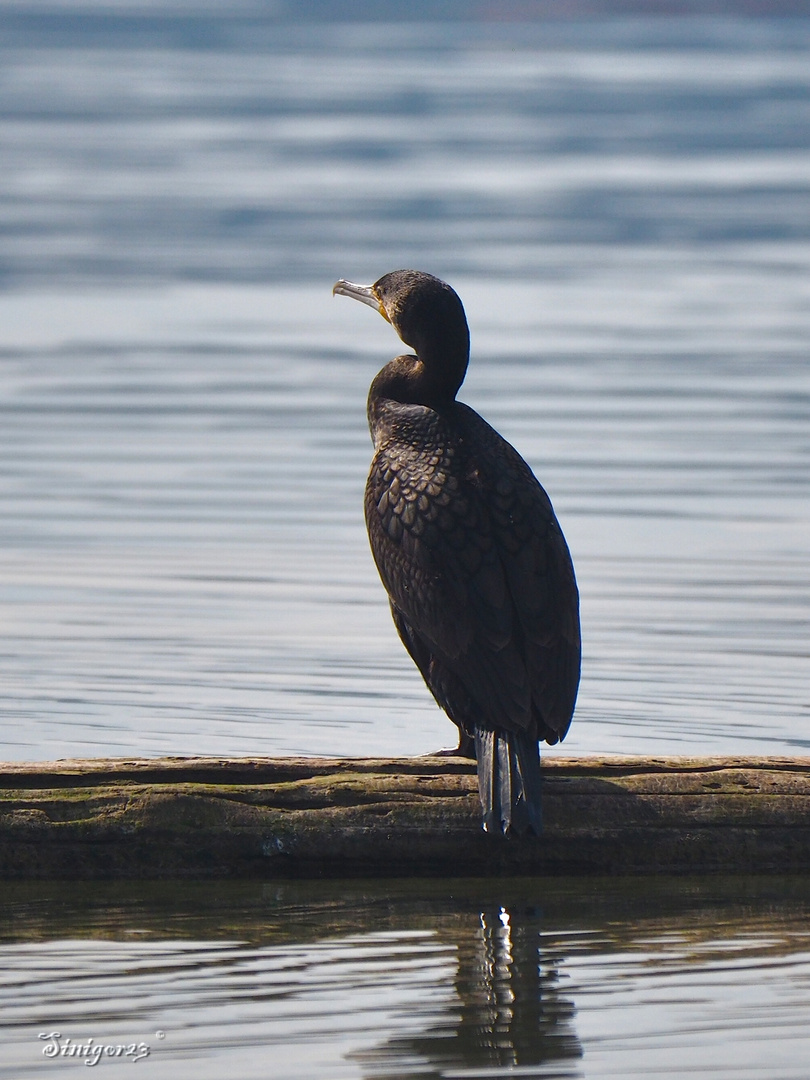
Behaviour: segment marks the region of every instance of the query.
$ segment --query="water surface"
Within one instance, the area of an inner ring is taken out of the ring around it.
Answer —
[[[98,1066],[108,1072],[133,1060],[139,1072],[158,1078],[178,1075],[303,1078],[462,1077],[530,1077],[695,1076],[803,1080],[810,1044],[810,894],[805,880],[777,879],[590,881],[561,880],[343,883],[227,884],[6,887],[0,958],[0,1077],[71,1076],[104,1047]],[[68,1056],[72,1046],[88,1048],[81,1057]],[[112,1057],[119,1045],[133,1056]]]
[[[582,19],[575,22],[293,25],[271,4],[0,3],[0,758],[24,760],[72,755],[421,753],[450,743],[453,735],[397,641],[366,545],[360,504],[370,452],[363,407],[369,380],[399,344],[382,319],[329,293],[338,276],[367,282],[398,266],[418,266],[451,280],[467,304],[474,358],[462,396],[519,447],[550,492],[573,553],[582,593],[584,656],[581,696],[566,753],[800,753],[808,751],[810,587],[810,21],[799,19]],[[58,1043],[149,1048],[134,1068],[154,1078],[588,1077],[665,1076],[807,1080],[810,978],[806,881],[641,881],[3,886],[0,896],[0,1078],[75,1076],[84,1059],[42,1053]],[[98,1069],[132,1068],[132,1058],[104,1056]]]
[[[551,495],[572,550],[581,588],[585,663],[578,711],[566,752],[790,753],[808,749],[810,322],[810,22],[799,20],[620,20],[533,24],[288,25],[239,9],[173,7],[141,19],[86,1],[57,16],[15,9],[2,30],[0,334],[0,756],[6,760],[106,754],[407,754],[448,746],[453,736],[395,637],[362,531],[361,496],[370,453],[363,406],[369,379],[399,345],[386,324],[329,292],[337,276],[369,281],[395,266],[414,264],[449,278],[467,303],[474,357],[463,395],[525,454]]]

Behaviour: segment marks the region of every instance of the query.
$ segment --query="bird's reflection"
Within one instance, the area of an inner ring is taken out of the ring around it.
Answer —
[[[497,1076],[518,1069],[521,1076],[570,1077],[580,1075],[576,1064],[583,1054],[573,1026],[574,1006],[560,991],[560,955],[544,952],[538,912],[499,906],[480,911],[479,915],[458,915],[441,925],[439,939],[455,946],[458,962],[455,984],[456,1000],[449,1004],[445,1014],[419,1035],[393,1039],[363,1058],[367,1076],[392,1076],[393,1058],[408,1064],[402,1075],[441,1077],[476,1075]],[[424,1067],[414,1069],[414,1059],[421,1059]]]

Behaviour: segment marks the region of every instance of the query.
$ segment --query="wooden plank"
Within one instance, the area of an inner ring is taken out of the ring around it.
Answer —
[[[810,872],[810,758],[660,758],[612,757],[566,758],[548,756],[543,763],[545,829],[542,837],[522,839],[489,836],[481,831],[474,763],[465,759],[434,757],[402,759],[216,758],[104,759],[0,765],[0,878],[62,878],[261,877],[537,874]]]

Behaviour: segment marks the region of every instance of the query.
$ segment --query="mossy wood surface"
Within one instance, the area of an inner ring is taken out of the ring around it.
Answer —
[[[450,756],[402,759],[225,759],[193,758],[63,761],[41,764],[0,764],[0,878],[94,878],[359,876],[707,872],[810,872],[810,758],[546,758],[543,764],[544,836],[524,839],[490,836],[481,831],[474,763]]]

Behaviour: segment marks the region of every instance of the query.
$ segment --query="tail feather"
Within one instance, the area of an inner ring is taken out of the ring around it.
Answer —
[[[475,739],[479,793],[483,815],[483,828],[490,833],[514,833],[520,836],[532,831],[539,836],[542,828],[541,805],[541,782],[539,748],[537,740],[526,733],[476,728]]]

